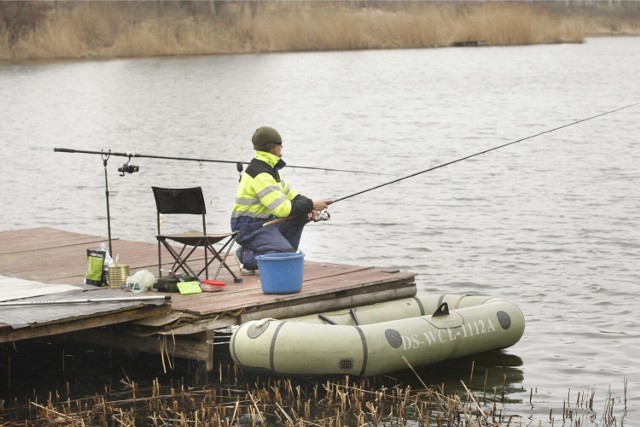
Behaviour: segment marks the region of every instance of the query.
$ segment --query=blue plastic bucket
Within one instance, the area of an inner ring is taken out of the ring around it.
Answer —
[[[270,253],[257,256],[258,265],[262,289],[265,294],[274,294],[295,293],[300,291],[302,287],[304,259],[304,254],[300,252],[294,253]]]

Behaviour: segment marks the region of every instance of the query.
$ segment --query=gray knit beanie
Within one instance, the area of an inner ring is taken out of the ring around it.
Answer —
[[[264,126],[258,128],[254,133],[252,139],[253,145],[255,150],[262,151],[270,151],[274,144],[282,144],[282,139],[280,135],[274,128]]]

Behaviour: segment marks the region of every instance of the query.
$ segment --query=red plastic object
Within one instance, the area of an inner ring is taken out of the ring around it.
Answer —
[[[201,289],[205,292],[215,292],[223,290],[226,284],[224,282],[215,280],[204,280],[202,281],[201,282]]]

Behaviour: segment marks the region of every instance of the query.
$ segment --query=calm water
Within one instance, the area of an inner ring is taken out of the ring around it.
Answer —
[[[315,53],[143,59],[0,66],[0,150],[2,161],[0,230],[47,226],[107,236],[103,161],[96,155],[54,153],[53,147],[248,161],[252,155],[250,136],[255,128],[266,123],[282,131],[285,158],[290,164],[374,171],[390,175],[360,175],[291,169],[285,173],[300,191],[311,196],[337,198],[498,145],[640,101],[640,38],[601,38],[577,45]],[[528,322],[523,340],[502,354],[485,356],[480,364],[499,385],[506,374],[510,398],[503,411],[548,424],[551,409],[557,421],[570,388],[572,402],[577,393],[595,389],[598,414],[602,415],[606,393],[614,395],[617,420],[623,416],[624,380],[628,379],[626,425],[640,425],[640,317],[637,312],[640,287],[640,147],[638,143],[640,110],[637,106],[545,135],[337,203],[331,208],[332,220],[308,227],[301,246],[308,259],[397,268],[418,272],[419,293],[477,293],[503,297],[521,307]],[[226,230],[238,175],[234,165],[134,159],[141,172],[120,178],[116,170],[126,159],[112,156],[108,167],[113,237],[154,241],[155,211],[150,186],[203,186],[209,205],[210,228]],[[468,376],[470,362],[452,363],[450,373],[424,371],[425,381],[458,384],[462,374]]]

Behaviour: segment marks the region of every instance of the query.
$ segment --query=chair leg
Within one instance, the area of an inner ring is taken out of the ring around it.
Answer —
[[[242,277],[238,277],[230,268],[226,262],[226,259],[231,251],[236,241],[235,237],[229,241],[229,246],[225,254],[225,259],[224,266],[229,273],[231,274],[234,279],[234,283],[242,283],[243,281]],[[219,271],[222,265],[220,265],[218,271],[219,273]]]
[[[201,240],[195,245],[184,245],[179,252],[164,239],[158,239],[160,246],[160,242],[174,259],[171,271],[176,272],[181,270],[185,273],[198,279],[204,272],[206,278],[209,279],[209,267],[211,263],[217,260],[219,264],[213,278],[215,280],[223,267],[230,273],[234,280],[234,283],[242,283],[243,279],[230,268],[226,262],[226,260],[230,253],[236,241],[235,236],[226,240],[222,247],[218,250],[206,240]],[[187,261],[199,247],[203,247],[205,252],[204,257],[205,263],[203,268],[196,273]],[[159,245],[159,269],[161,269],[161,249]],[[187,251],[188,246],[191,249]]]
[[[187,262],[187,261],[191,256],[197,248],[196,246],[192,247],[185,257],[183,255],[188,246],[184,245],[179,254],[178,253],[178,257],[175,261],[173,270],[176,271],[176,269],[181,269],[187,274],[199,280],[199,275],[200,277],[201,272],[197,274],[195,272]]]
[[[189,251],[187,255],[183,257],[184,252],[187,247],[188,246],[184,245],[179,253],[167,242],[163,240],[164,246],[174,259],[174,262],[171,268],[171,271],[175,272],[181,269],[184,273],[192,276],[198,279],[198,276],[190,266],[185,262],[191,255],[195,251],[196,247],[194,247]]]
[[[225,253],[224,259],[225,261],[219,265],[218,270],[216,273],[216,275],[218,274],[222,266],[224,266],[229,273],[231,274],[234,279],[234,283],[242,283],[243,279],[240,277],[236,276],[236,275],[230,268],[226,262],[226,260],[233,247],[235,243],[235,237],[228,242],[229,247],[227,249]],[[221,251],[224,250],[224,245],[221,250]]]
[[[227,264],[226,260],[235,242],[235,237],[230,239],[218,250],[217,250],[210,244],[207,245],[206,250],[210,251],[213,257],[209,262],[210,263],[216,260],[220,263],[213,278],[215,280],[223,266],[231,274],[234,280],[234,283],[242,283],[243,279],[234,273]],[[220,257],[220,253],[224,251],[224,257]]]
[[[162,273],[161,272],[162,268],[161,253],[161,241],[158,237],[157,239],[158,249],[158,277],[161,277]]]

